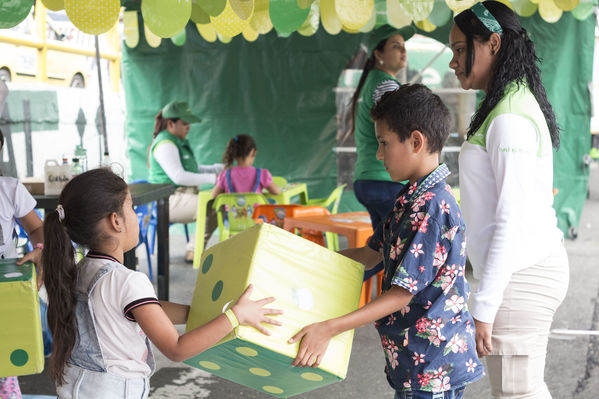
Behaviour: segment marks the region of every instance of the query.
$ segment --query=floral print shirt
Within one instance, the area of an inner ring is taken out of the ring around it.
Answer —
[[[395,285],[401,287],[414,295],[408,306],[377,321],[375,325],[380,335],[386,358],[386,372],[388,381],[395,390],[415,390],[433,392],[442,392],[461,387],[480,378],[483,374],[483,367],[476,354],[475,347],[473,319],[468,311],[467,302],[470,290],[464,274],[466,254],[465,227],[460,210],[449,185],[444,181],[450,172],[443,163],[435,171],[411,185],[407,184],[398,195],[392,212],[380,223],[368,244],[373,250],[382,251],[384,259],[383,293]]]

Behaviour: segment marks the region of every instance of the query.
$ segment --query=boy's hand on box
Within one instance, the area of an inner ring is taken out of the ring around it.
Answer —
[[[296,358],[292,364],[292,366],[306,367],[313,367],[315,368],[319,366],[326,352],[329,343],[334,334],[327,321],[324,321],[306,326],[289,340],[289,343],[294,343],[301,340],[299,350]]]
[[[279,309],[264,308],[264,306],[275,301],[274,297],[265,298],[255,301],[251,300],[250,297],[253,290],[253,286],[251,283],[233,306],[232,309],[240,324],[254,327],[265,335],[270,335],[270,332],[261,324],[264,323],[280,326],[281,322],[265,316],[267,315],[275,315],[284,313]]]

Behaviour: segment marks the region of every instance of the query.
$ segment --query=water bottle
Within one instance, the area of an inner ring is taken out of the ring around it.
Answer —
[[[82,173],[83,172],[81,163],[80,162],[79,158],[72,158],[72,171],[73,175],[78,175]]]
[[[81,173],[86,172],[88,169],[87,150],[80,145],[77,145],[75,149],[74,155],[79,159],[79,166],[80,164]]]

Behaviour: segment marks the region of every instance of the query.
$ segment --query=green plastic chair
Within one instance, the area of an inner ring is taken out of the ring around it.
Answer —
[[[324,207],[330,210],[331,214],[337,214],[341,198],[343,191],[347,184],[341,184],[334,189],[329,195],[328,197],[324,198],[309,199],[306,205],[315,205]],[[334,233],[326,232],[325,237],[327,243],[327,247],[336,251],[339,250],[338,235]]]
[[[195,244],[193,266],[195,268],[199,268],[201,258],[204,248],[204,244],[206,224],[206,214],[208,202],[212,199],[212,192],[209,190],[201,190],[198,194],[198,202],[196,218],[196,223]]]
[[[254,210],[254,206],[260,204],[267,204],[268,202],[264,195],[257,193],[224,193],[219,195],[214,199],[213,207],[217,213],[217,219],[219,231],[219,241],[223,241],[233,235],[253,226],[255,222],[252,218]],[[225,224],[225,215],[227,222]]]
[[[272,182],[276,184],[279,188],[284,187],[288,184],[288,182],[284,177],[278,176],[272,176]]]
[[[309,199],[307,205],[314,205],[326,207],[333,214],[338,213],[338,209],[341,198],[343,191],[347,184],[341,184],[334,189],[329,195],[329,196],[325,198],[321,198]]]

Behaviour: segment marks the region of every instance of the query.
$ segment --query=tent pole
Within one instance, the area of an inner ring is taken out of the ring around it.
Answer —
[[[102,77],[100,60],[99,43],[98,35],[95,35],[95,39],[96,65],[98,74],[99,96],[100,118],[100,126],[101,132],[103,139],[104,148],[103,159],[101,159],[100,163],[101,165],[103,160],[108,159],[109,155],[106,126],[106,121],[104,104],[102,84]]]

